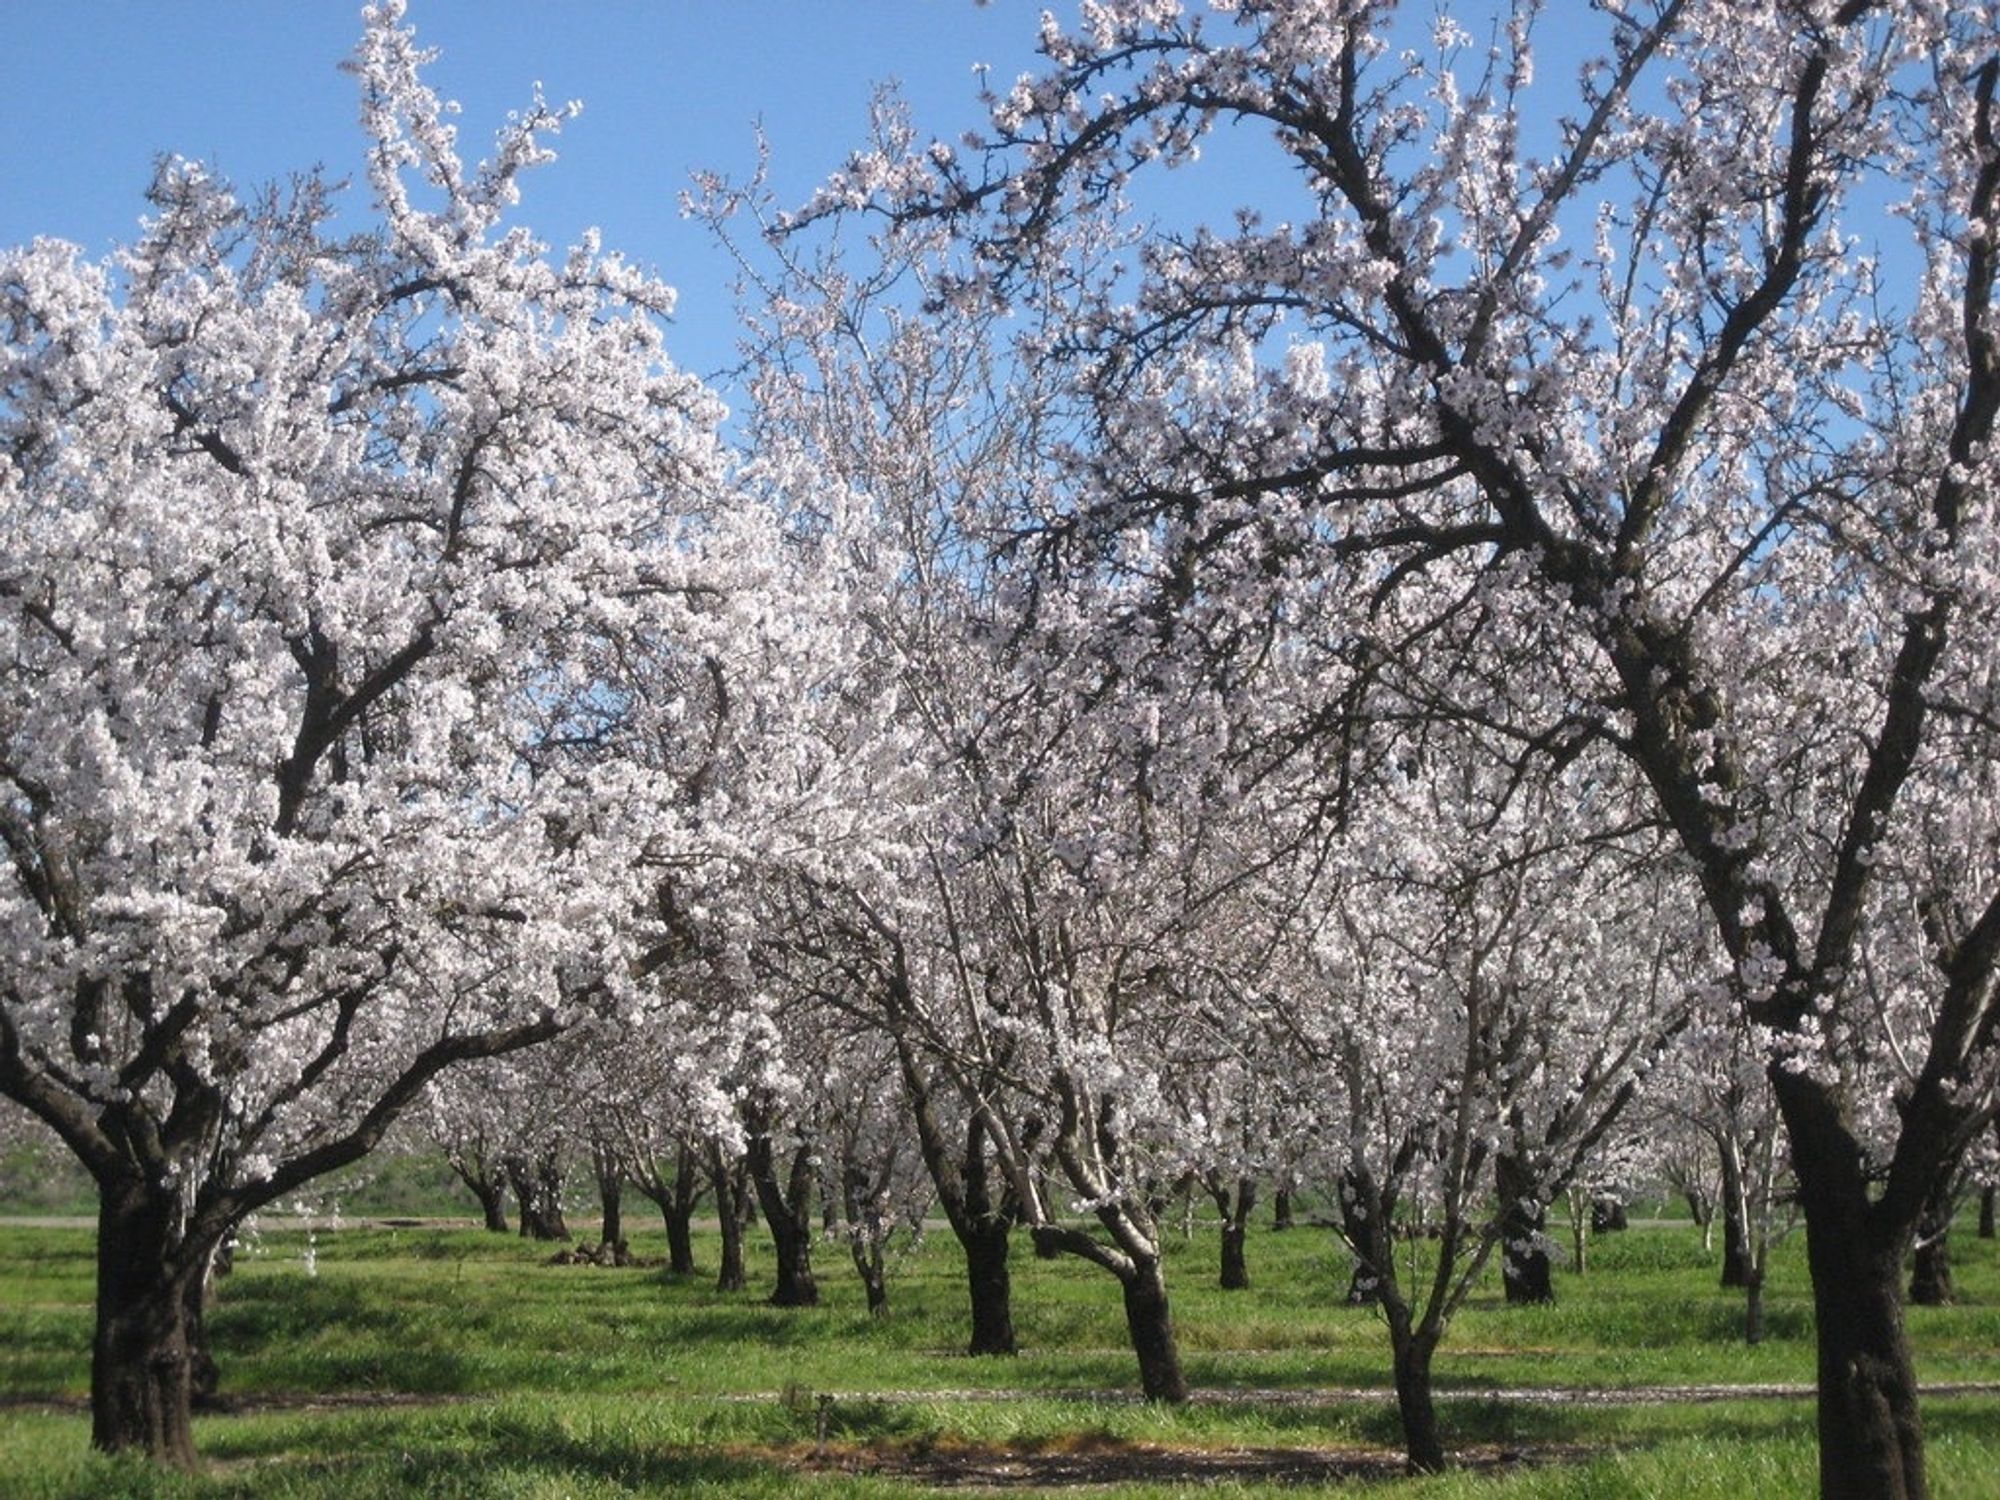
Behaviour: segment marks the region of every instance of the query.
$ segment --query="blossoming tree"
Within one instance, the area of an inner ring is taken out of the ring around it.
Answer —
[[[988,294],[1067,255],[1072,226],[1118,210],[1156,164],[1190,165],[1216,134],[1274,153],[1289,186],[1100,274],[1080,260],[1064,352],[1100,407],[1096,491],[1067,529],[1105,554],[1143,555],[1166,600],[1232,612],[1248,642],[1313,580],[1316,641],[1349,664],[1358,692],[1423,667],[1433,704],[1466,706],[1470,684],[1420,638],[1382,636],[1372,609],[1468,562],[1484,583],[1436,614],[1437,628],[1536,629],[1535,701],[1503,706],[1512,733],[1551,756],[1599,739],[1623,755],[1690,862],[1787,1125],[1807,1230],[1817,1316],[1821,1485],[1827,1495],[1925,1494],[1922,1429],[1898,1283],[1925,1202],[1992,1115],[2000,904],[1992,877],[1995,420],[2000,411],[1994,220],[2000,209],[2000,12],[1992,5],[1838,0],[1617,0],[1560,11],[1582,67],[1536,71],[1537,44],[1558,13],[1528,0],[1418,22],[1382,0],[1102,0],[1071,30],[1045,23],[1046,68],[997,97],[983,150],[858,159],[825,200],[956,219],[988,254]],[[1220,420],[1186,420],[1214,351],[1236,340],[1254,353]],[[1485,597],[1520,601],[1483,625]]]
[[[394,2],[369,11],[356,62],[376,221],[355,229],[317,178],[245,201],[195,164],[161,167],[142,234],[103,265],[45,241],[0,256],[0,755],[0,922],[10,958],[0,988],[0,1090],[44,1120],[90,1170],[101,1193],[92,1401],[94,1442],[190,1463],[188,1308],[212,1253],[245,1215],[366,1152],[442,1068],[548,1039],[577,1005],[617,1002],[628,981],[624,914],[636,906],[634,829],[656,830],[656,789],[588,748],[628,702],[619,675],[630,641],[703,634],[701,552],[679,523],[715,494],[715,404],[661,353],[667,290],[587,241],[557,261],[505,215],[564,112],[537,103],[503,127],[490,160],[468,168]]]

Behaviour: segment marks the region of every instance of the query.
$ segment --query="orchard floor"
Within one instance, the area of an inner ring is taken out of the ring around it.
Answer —
[[[1252,1290],[1215,1290],[1216,1237],[1204,1226],[1174,1246],[1168,1275],[1194,1402],[1175,1410],[1140,1403],[1115,1284],[1086,1264],[1037,1261],[1022,1245],[1013,1262],[1019,1358],[967,1359],[957,1245],[944,1230],[892,1264],[889,1318],[871,1321],[840,1247],[819,1248],[822,1308],[791,1312],[762,1305],[772,1266],[754,1239],[750,1293],[718,1295],[705,1275],[676,1281],[657,1269],[548,1265],[549,1249],[459,1226],[267,1227],[240,1255],[211,1316],[227,1412],[196,1420],[203,1471],[182,1477],[90,1454],[85,1413],[92,1267],[90,1230],[0,1222],[0,1493],[6,1500],[415,1496],[560,1500],[647,1496],[876,1496],[1016,1494],[1077,1489],[1105,1496],[1661,1497],[1810,1493],[1813,1486],[1812,1344],[1800,1239],[1779,1248],[1761,1347],[1740,1342],[1741,1295],[1718,1290],[1713,1260],[1687,1225],[1647,1225],[1596,1241],[1588,1275],[1561,1275],[1555,1307],[1510,1309],[1485,1288],[1455,1323],[1437,1363],[1442,1419],[1460,1467],[1434,1479],[1404,1477],[1387,1379],[1387,1336],[1374,1313],[1342,1306],[1347,1261],[1325,1230],[1258,1231],[1251,1243]],[[2000,1486],[2000,1246],[1956,1232],[1957,1307],[1911,1310],[1937,1496],[1991,1497]],[[656,1229],[633,1241],[642,1258],[664,1253]]]

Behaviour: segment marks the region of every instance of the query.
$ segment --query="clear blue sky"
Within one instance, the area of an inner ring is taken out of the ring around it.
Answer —
[[[962,0],[411,0],[408,19],[441,56],[430,76],[439,93],[462,102],[461,149],[481,156],[495,125],[541,81],[550,100],[582,99],[586,110],[555,143],[560,159],[527,179],[519,218],[558,248],[595,223],[609,245],[656,269],[682,293],[672,351],[682,365],[705,373],[729,363],[732,340],[727,268],[678,212],[677,197],[696,166],[744,176],[755,163],[753,124],[761,119],[774,147],[774,174],[786,197],[801,198],[862,139],[872,83],[893,78],[905,87],[926,133],[952,137],[981,120],[973,64],[987,62],[1001,81],[1032,65],[1039,6],[1019,0],[979,7]],[[359,35],[360,0],[11,0],[0,74],[8,121],[0,136],[0,245],[49,234],[101,253],[133,233],[155,156],[167,151],[209,162],[238,185],[255,185],[315,164],[360,181],[362,161],[354,80],[337,69]]]

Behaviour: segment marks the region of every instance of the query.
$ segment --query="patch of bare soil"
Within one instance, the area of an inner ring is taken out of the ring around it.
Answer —
[[[1377,1448],[1178,1447],[1093,1436],[1048,1446],[948,1444],[830,1446],[759,1453],[755,1456],[805,1471],[875,1475],[976,1492],[1028,1491],[1139,1482],[1170,1484],[1236,1481],[1299,1485],[1398,1477],[1408,1471],[1401,1453]],[[1472,1470],[1504,1470],[1579,1459],[1592,1450],[1580,1445],[1543,1444],[1530,1446],[1481,1446],[1456,1452],[1454,1463]]]

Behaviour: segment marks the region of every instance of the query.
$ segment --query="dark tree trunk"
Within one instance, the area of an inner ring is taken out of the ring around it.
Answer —
[[[1927,1202],[1918,1222],[1908,1299],[1912,1304],[1924,1306],[1949,1306],[1956,1300],[1949,1253],[1949,1232],[1956,1205],[1954,1174],[1945,1174]]]
[[[1765,1271],[1763,1265],[1753,1265],[1743,1283],[1745,1291],[1745,1342],[1753,1346],[1763,1343],[1765,1334],[1764,1301]]]
[[[1531,1175],[1516,1156],[1502,1155],[1496,1158],[1495,1187],[1500,1213],[1502,1279],[1505,1299],[1509,1305],[1550,1304],[1556,1300],[1546,1237],[1547,1201],[1537,1190]]]
[[[883,1223],[875,1195],[875,1184],[864,1164],[851,1158],[842,1166],[841,1187],[850,1255],[865,1292],[869,1316],[878,1318],[887,1316],[886,1271],[886,1243],[890,1229]],[[828,1228],[838,1228],[837,1219]]]
[[[1277,1188],[1274,1193],[1272,1231],[1288,1231],[1295,1227],[1295,1222],[1292,1191],[1288,1188]]]
[[[1407,1317],[1392,1321],[1393,1357],[1399,1419],[1404,1433],[1407,1460],[1412,1471],[1423,1473],[1441,1472],[1447,1465],[1433,1398],[1431,1370],[1435,1339],[1421,1331],[1393,1325],[1407,1322]]]
[[[1246,1240],[1250,1219],[1254,1211],[1257,1185],[1253,1178],[1243,1177],[1236,1180],[1233,1195],[1227,1184],[1210,1182],[1210,1191],[1221,1217],[1221,1253],[1219,1283],[1222,1290],[1247,1290],[1251,1285],[1246,1260]]]
[[[104,1451],[137,1450],[158,1461],[185,1469],[195,1467],[191,1417],[196,1389],[195,1356],[190,1337],[189,1308],[198,1305],[208,1250],[174,1244],[175,1203],[172,1196],[135,1182],[101,1186],[98,1222],[96,1318],[92,1357],[92,1444]]]
[[[1622,1232],[1628,1228],[1628,1211],[1622,1200],[1607,1195],[1593,1199],[1590,1212],[1592,1232],[1599,1234]]]
[[[1993,1239],[1996,1235],[1996,1187],[1988,1186],[1981,1191],[1977,1235],[1981,1239]]]
[[[694,1150],[684,1145],[677,1152],[675,1175],[669,1192],[661,1194],[660,1203],[669,1249],[669,1272],[675,1275],[692,1275],[696,1270],[692,1244],[693,1216],[702,1192],[698,1163]]]
[[[965,1254],[971,1321],[969,1356],[1013,1356],[1018,1350],[1011,1312],[1010,1234],[1015,1218],[1009,1194],[995,1194],[987,1157],[987,1125],[976,1111],[968,1112],[962,1135],[954,1141],[939,1122],[932,1094],[932,1082],[907,1035],[899,1032],[895,1039],[905,1094],[917,1132],[920,1152],[942,1208]],[[900,970],[891,998],[904,1008],[909,1005],[907,978]]]
[[[1927,1495],[1917,1390],[1900,1295],[1901,1256],[1871,1253],[1863,1243],[1827,1243],[1833,1236],[1817,1232],[1808,1217],[1808,1254],[1812,1264],[1818,1335],[1819,1434],[1822,1496],[1830,1500],[1884,1496],[1915,1500]]]
[[[200,1412],[216,1411],[223,1408],[219,1393],[219,1369],[213,1355],[207,1329],[207,1312],[213,1293],[213,1278],[232,1269],[231,1262],[223,1255],[223,1247],[218,1247],[202,1274],[188,1278],[186,1320],[193,1410]]]
[[[813,1177],[810,1146],[803,1142],[794,1149],[785,1182],[780,1183],[770,1135],[758,1132],[751,1137],[746,1157],[747,1172],[772,1240],[776,1259],[776,1284],[768,1302],[777,1307],[817,1307],[819,1298],[811,1262],[813,1237],[812,1190]]]
[[[497,1170],[482,1157],[461,1159],[454,1153],[448,1161],[452,1170],[480,1205],[484,1228],[489,1231],[504,1234],[509,1230],[505,1207],[508,1184],[503,1170]]]
[[[615,1151],[608,1144],[598,1143],[592,1147],[592,1164],[600,1199],[602,1216],[600,1242],[608,1246],[615,1246],[625,1241],[622,1223],[622,1193],[624,1173]]]
[[[1914,1224],[1891,1219],[1872,1197],[1860,1152],[1827,1086],[1774,1065],[1767,1070],[1786,1122],[1805,1220],[1817,1333],[1817,1425],[1821,1500],[1926,1500],[1928,1493],[1916,1376],[1904,1318],[1901,1281]],[[1922,1204],[1907,1209],[1913,1221]]]
[[[747,1283],[743,1252],[744,1224],[743,1199],[748,1196],[741,1162],[725,1162],[719,1146],[711,1143],[708,1149],[710,1178],[714,1190],[721,1240],[717,1290],[723,1292],[743,1291]]]
[[[1748,1287],[1750,1275],[1749,1229],[1747,1222],[1747,1194],[1740,1152],[1733,1140],[1721,1142],[1721,1207],[1723,1222],[1723,1254],[1720,1283],[1723,1288]]]
[[[474,1189],[482,1212],[484,1228],[490,1232],[506,1235],[510,1228],[505,1210],[506,1198],[506,1188],[502,1182],[487,1180]]]
[[[561,1163],[554,1153],[550,1153],[533,1165],[523,1157],[511,1156],[506,1159],[505,1170],[517,1200],[520,1237],[540,1241],[568,1241],[571,1237],[561,1206]]]
[[[1129,1334],[1139,1365],[1143,1394],[1148,1401],[1179,1404],[1188,1400],[1188,1387],[1179,1357],[1163,1275],[1158,1259],[1140,1260],[1131,1276],[1120,1276]]]
[[[1010,1226],[1006,1218],[990,1218],[957,1233],[966,1256],[971,1313],[971,1337],[967,1353],[974,1356],[1013,1356],[1017,1351],[1016,1336],[1011,1317],[1011,1280],[1009,1266]]]

